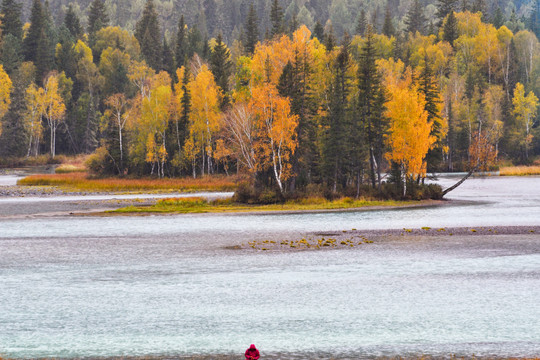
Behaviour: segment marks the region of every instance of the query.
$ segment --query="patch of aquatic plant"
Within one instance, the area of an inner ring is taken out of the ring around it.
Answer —
[[[252,249],[260,251],[285,250],[318,250],[325,249],[348,248],[352,248],[367,244],[373,244],[374,242],[361,235],[340,239],[329,237],[309,237],[296,240],[290,240],[286,239],[278,241],[274,240],[266,240],[252,241],[245,244],[241,244],[240,248]]]

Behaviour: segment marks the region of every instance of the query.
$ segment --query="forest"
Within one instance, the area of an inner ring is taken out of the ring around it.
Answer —
[[[245,195],[258,197],[269,188],[274,197],[318,189],[330,194],[392,193],[391,197],[408,197],[430,172],[493,169],[500,159],[528,165],[540,152],[539,100],[540,92],[540,0],[518,1],[449,0],[423,1],[419,0],[357,1],[336,0],[258,1],[107,1],[101,0],[69,2],[34,0],[28,9],[15,0],[1,0],[0,156],[33,158],[41,154],[92,154],[87,165],[94,174],[105,176],[197,177],[215,174],[245,174],[252,181]]]

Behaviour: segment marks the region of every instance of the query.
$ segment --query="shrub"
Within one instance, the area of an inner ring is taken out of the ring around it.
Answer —
[[[255,189],[254,189],[253,185],[248,182],[242,182],[238,184],[236,191],[233,197],[234,202],[249,204],[247,203],[252,203],[253,201],[256,197]]]

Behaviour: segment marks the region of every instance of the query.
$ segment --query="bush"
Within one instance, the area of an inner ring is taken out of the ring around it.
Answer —
[[[274,204],[283,202],[284,198],[279,191],[269,188],[262,189],[261,191],[257,191],[251,183],[247,182],[241,182],[237,187],[236,191],[233,197],[233,201],[240,203],[249,204]]]
[[[94,154],[90,155],[86,161],[85,164],[88,170],[92,173],[98,175],[108,175],[116,173],[116,168],[107,149],[104,147],[99,147]]]
[[[253,186],[250,183],[246,182],[240,182],[233,197],[234,202],[243,203],[247,204],[252,202],[256,197],[255,191]]]

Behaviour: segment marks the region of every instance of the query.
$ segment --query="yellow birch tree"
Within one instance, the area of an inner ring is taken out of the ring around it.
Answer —
[[[525,159],[528,160],[529,150],[530,145],[532,142],[533,136],[531,133],[539,103],[538,99],[532,91],[526,96],[523,84],[518,83],[514,91],[514,96],[512,101],[514,106],[514,113],[518,122],[523,128],[522,132],[523,144],[525,151]]]
[[[295,153],[297,145],[296,129],[298,125],[298,117],[291,114],[290,103],[289,99],[281,97],[278,93],[276,87],[270,84],[253,88],[250,109],[255,117],[257,133],[257,137],[255,142],[256,168],[259,171],[263,171],[271,167],[274,177],[279,188],[282,194],[284,190],[283,182],[292,176],[291,156]]]

